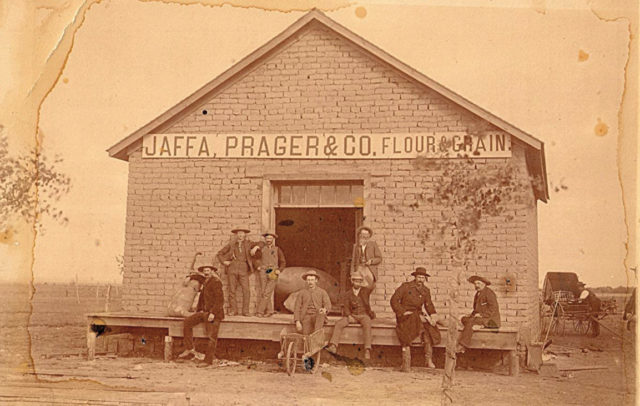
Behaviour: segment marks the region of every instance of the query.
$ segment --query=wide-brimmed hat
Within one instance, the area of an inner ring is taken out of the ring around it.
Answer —
[[[249,234],[250,232],[250,230],[246,228],[240,227],[238,227],[231,230],[231,233],[235,233],[234,234],[240,231],[245,232],[243,233]]]
[[[482,281],[486,286],[491,285],[491,282],[487,279],[481,276],[477,275],[474,275],[468,278],[468,282],[473,283],[475,283],[475,281]]]
[[[198,272],[206,274],[209,273],[216,272],[218,271],[217,267],[210,265],[204,265],[197,268]]]
[[[364,280],[363,274],[359,272],[355,272],[350,275],[350,279],[353,281],[354,280]]]
[[[372,229],[366,226],[360,226],[356,231],[357,234],[359,235],[362,230],[365,230],[369,232],[370,236],[373,236],[373,232]]]
[[[584,287],[587,285],[583,282],[577,282],[577,285],[580,287]]]
[[[278,237],[278,235],[272,230],[270,230],[262,234],[263,237],[265,237],[269,235],[270,235],[277,239]]]
[[[430,277],[431,275],[427,273],[427,272],[426,268],[422,267],[417,267],[414,272],[411,273],[412,276],[417,276],[422,275],[420,276]]]
[[[306,281],[306,278],[309,276],[315,276],[318,280],[319,278],[319,277],[318,273],[314,270],[310,270],[302,274],[302,279]]]

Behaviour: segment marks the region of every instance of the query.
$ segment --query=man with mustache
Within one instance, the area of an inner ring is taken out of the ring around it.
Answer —
[[[462,317],[461,322],[465,325],[458,341],[456,352],[465,352],[466,348],[470,347],[470,343],[473,332],[473,325],[479,325],[488,328],[498,328],[500,325],[500,313],[497,298],[494,292],[488,286],[492,283],[482,276],[474,275],[467,279],[470,283],[474,284],[476,291],[474,298],[472,313],[468,316]]]

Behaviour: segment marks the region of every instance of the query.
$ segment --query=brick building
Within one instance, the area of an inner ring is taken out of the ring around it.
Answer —
[[[357,226],[363,223],[373,228],[384,258],[372,305],[379,316],[392,316],[388,299],[416,265],[425,265],[431,272],[430,284],[436,308],[444,310],[453,270],[450,259],[438,249],[438,240],[421,241],[420,235],[432,219],[440,216],[440,210],[426,203],[415,205],[420,196],[430,196],[430,186],[443,175],[437,170],[417,169],[414,160],[418,154],[433,158],[442,137],[452,141],[452,147],[474,128],[484,128],[487,135],[481,147],[473,140],[474,159],[478,172],[509,162],[517,167],[531,189],[525,191],[527,202],[515,205],[501,217],[484,219],[478,234],[480,254],[469,269],[490,279],[498,296],[504,325],[520,327],[523,338],[538,333],[537,201],[547,199],[543,143],[461,97],[408,66],[317,11],[313,11],[183,101],[108,150],[111,156],[129,162],[125,252],[124,301],[129,311],[163,312],[176,286],[190,266],[195,251],[203,252],[206,262],[215,262],[215,253],[228,241],[231,228],[240,225],[252,229],[250,239],[257,240],[261,232],[275,227],[290,265],[318,267],[338,277],[348,264]],[[472,308],[473,286],[468,283],[464,306]]]

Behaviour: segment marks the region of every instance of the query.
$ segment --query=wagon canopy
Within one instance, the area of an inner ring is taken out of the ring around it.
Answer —
[[[563,291],[567,291],[573,293],[574,297],[578,297],[580,293],[578,287],[578,277],[575,273],[569,272],[548,272],[545,277],[543,288],[543,298],[544,302],[550,304],[554,302],[554,292]]]

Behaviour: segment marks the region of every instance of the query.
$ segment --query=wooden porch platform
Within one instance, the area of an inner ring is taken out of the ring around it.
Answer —
[[[104,330],[105,334],[126,332],[129,328],[148,328],[165,330],[165,361],[172,358],[173,337],[183,337],[183,318],[149,314],[136,314],[121,312],[110,312],[108,313],[92,313],[87,315],[88,323],[87,335],[88,359],[95,357],[95,340],[98,333]],[[220,327],[218,339],[242,339],[280,342],[281,333],[295,332],[292,314],[277,314],[268,318],[236,316],[226,316]],[[509,351],[512,375],[517,373],[517,352],[518,330],[514,328],[501,328],[499,329],[480,329],[474,332],[470,348]],[[395,331],[395,319],[385,318],[378,318],[373,321],[372,336],[374,346],[400,346]],[[344,329],[340,344],[350,344],[359,345],[363,344],[363,334],[359,324],[351,324]],[[333,326],[340,316],[329,316],[328,322],[325,326],[325,334],[328,341],[333,331]],[[204,324],[194,327],[194,337],[206,338]],[[440,327],[442,335],[446,337],[446,328]],[[444,348],[445,343],[440,343],[437,347]],[[104,328],[108,326],[109,332]]]

